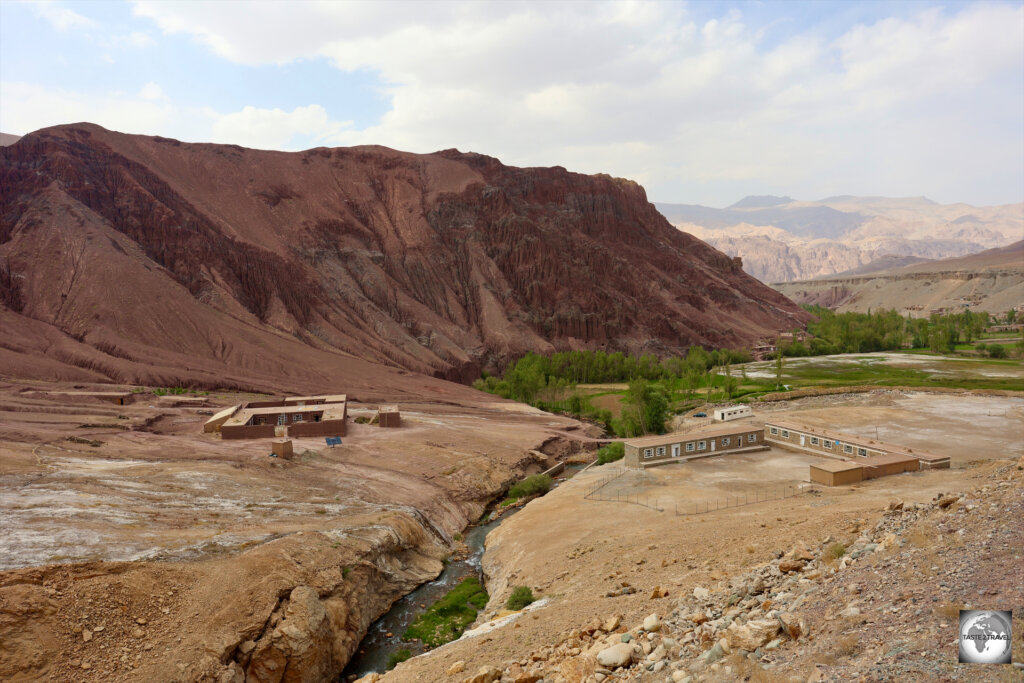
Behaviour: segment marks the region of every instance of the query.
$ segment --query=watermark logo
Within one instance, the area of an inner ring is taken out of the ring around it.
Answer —
[[[994,664],[1011,662],[1012,625],[1012,611],[961,610],[959,622],[959,663],[981,663]]]

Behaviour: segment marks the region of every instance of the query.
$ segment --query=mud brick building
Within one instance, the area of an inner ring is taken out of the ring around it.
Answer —
[[[378,425],[382,428],[397,428],[401,426],[401,419],[398,406],[380,406],[378,412]]]
[[[279,400],[250,402],[244,405],[238,405],[220,412],[210,418],[204,426],[206,432],[219,432],[224,439],[272,438],[276,436],[301,437],[346,436],[347,395],[324,395],[319,396],[287,397]]]
[[[729,427],[682,432],[632,439],[624,442],[624,466],[641,469],[646,467],[721,454],[765,450],[764,432],[761,428],[748,425],[736,425]]]
[[[946,468],[950,467],[950,458],[881,441],[873,440],[832,431],[821,427],[788,421],[768,421],[765,425],[765,439],[767,443],[817,455],[841,459],[866,458],[876,458],[880,456],[897,456],[918,461],[920,469]],[[879,467],[893,469],[897,467],[889,460],[875,460]]]
[[[787,421],[770,421],[765,424],[765,441],[770,444],[814,455],[835,459],[835,463],[824,462],[810,466],[810,480],[830,486],[842,485],[883,476],[927,469],[950,468],[950,458],[889,443],[849,435],[814,426]]]

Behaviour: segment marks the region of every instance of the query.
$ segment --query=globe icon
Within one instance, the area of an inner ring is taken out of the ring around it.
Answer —
[[[1012,627],[1008,612],[992,611],[974,611],[965,613],[961,619],[960,632],[960,661],[975,663],[1001,663],[1010,661]]]

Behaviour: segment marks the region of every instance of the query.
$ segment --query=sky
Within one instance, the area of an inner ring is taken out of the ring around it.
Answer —
[[[0,4],[0,132],[23,134],[51,125],[87,120],[118,131],[281,150],[373,144],[422,153],[451,148],[488,154],[516,166],[560,166],[582,173],[606,173],[639,181],[651,200],[725,206],[749,194],[773,194],[813,200],[835,195],[926,196],[941,203],[1002,204],[1024,201],[1024,2],[653,2],[271,2],[221,1],[58,2],[2,0]]]

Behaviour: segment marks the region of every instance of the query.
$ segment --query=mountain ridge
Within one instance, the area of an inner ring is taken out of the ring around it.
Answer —
[[[341,373],[371,388],[373,366],[466,382],[528,351],[587,348],[666,354],[682,353],[687,345],[742,346],[769,332],[801,325],[807,316],[795,305],[741,271],[740,262],[669,226],[636,183],[603,175],[587,176],[556,168],[517,169],[485,155],[447,150],[423,156],[379,147],[323,148],[287,153],[115,133],[89,123],[41,129],[0,150],[0,270],[7,283],[4,315],[16,328],[18,315],[50,326],[20,325],[29,337],[0,351],[0,373],[10,373],[47,335],[64,334],[61,344],[77,377],[83,369],[119,382],[159,380],[212,384],[222,375],[238,386],[325,388]],[[298,360],[311,352],[321,367]],[[142,368],[147,357],[158,361],[151,372]]]
[[[757,208],[764,198],[748,197],[725,209],[688,205],[657,203],[657,207],[676,227],[697,236],[730,255],[742,257],[746,271],[765,282],[797,281],[823,277],[864,267],[881,258],[906,258],[938,259],[960,256],[1008,244],[1024,235],[1024,203],[979,208],[962,203],[943,205],[924,197],[887,198],[841,195],[814,202],[795,201],[766,208]],[[742,204],[751,208],[733,208]]]
[[[973,310],[999,314],[1024,303],[1024,239],[1010,245],[960,257],[914,263],[896,268],[860,273],[851,273],[813,280],[776,283],[774,287],[803,305],[821,305],[842,312],[865,312],[884,308],[897,310],[907,315],[918,317],[939,311]]]

